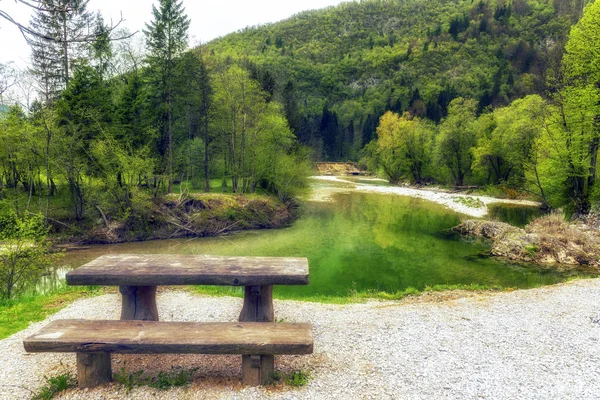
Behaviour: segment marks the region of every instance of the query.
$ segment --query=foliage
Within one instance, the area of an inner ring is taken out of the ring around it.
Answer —
[[[590,198],[597,184],[598,156],[600,145],[600,55],[595,44],[600,41],[600,3],[595,2],[586,6],[583,17],[572,29],[566,46],[563,62],[564,73],[563,86],[556,96],[556,110],[555,125],[549,128],[551,138],[559,144],[555,155],[562,168],[562,175],[565,179],[565,189],[575,213],[587,213],[591,209]]]
[[[59,393],[69,389],[75,387],[77,383],[77,381],[75,377],[68,373],[64,373],[47,378],[47,383],[41,388],[39,392],[35,394],[32,398],[34,400],[49,400]]]
[[[302,142],[316,149],[315,156],[319,159],[333,161],[356,160],[362,147],[373,139],[378,120],[388,110],[401,115],[407,111],[421,118],[425,117],[437,123],[447,115],[449,102],[456,97],[476,99],[479,113],[488,106],[504,106],[520,96],[545,93],[548,62],[564,44],[571,24],[581,16],[581,8],[570,1],[526,0],[515,2],[457,0],[453,1],[433,0],[426,3],[415,1],[366,0],[358,2],[346,2],[334,7],[303,12],[281,22],[248,28],[218,39],[208,44],[213,59],[240,61],[253,65],[262,87],[271,87],[273,98],[284,103],[290,126]]]
[[[94,17],[87,9],[89,0],[80,1],[68,0],[44,0],[39,7],[33,7],[36,11],[30,23],[30,28],[39,34],[25,36],[32,49],[32,56],[33,72],[39,80],[39,91],[43,102],[50,102],[56,100],[71,78],[71,65],[74,59],[85,55],[86,46],[82,37],[87,34],[86,30],[93,23]],[[102,24],[101,20],[95,22]]]
[[[413,183],[421,184],[426,176],[432,154],[432,142],[435,132],[433,125],[414,117],[407,113],[401,117],[397,114],[389,111],[381,117],[377,132],[377,140],[368,156],[367,164],[373,164],[383,169],[385,175],[391,183],[396,183],[404,176],[408,176]]]
[[[48,244],[45,239],[47,232],[43,215],[32,215],[25,217],[18,217],[14,212],[0,217],[0,299],[10,299],[22,293],[31,283],[36,281],[52,263],[56,255],[50,255],[48,251]]]
[[[480,199],[468,196],[464,196],[466,197],[455,197],[454,202],[458,203],[470,208],[481,208],[485,206],[485,205]]]
[[[448,116],[444,119],[440,125],[440,133],[437,139],[437,151],[438,163],[449,171],[454,181],[456,186],[463,186],[465,179],[471,172],[474,160],[472,149],[474,148],[477,138],[476,113],[476,102],[471,99],[456,98],[452,101],[449,106]]]
[[[182,55],[187,46],[187,33],[190,22],[180,1],[176,0],[159,0],[159,6],[158,10],[153,4],[153,21],[146,25],[144,32],[148,49],[149,50],[147,60],[148,68],[147,72],[150,80],[155,105],[158,111],[157,116],[157,122],[161,135],[161,145],[158,149],[165,159],[165,167],[168,177],[168,193],[172,193],[173,179],[173,108],[177,65],[180,61],[179,57]]]

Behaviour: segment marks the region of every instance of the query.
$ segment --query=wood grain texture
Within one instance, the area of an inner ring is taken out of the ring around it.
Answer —
[[[76,353],[78,388],[90,388],[113,381],[112,380],[111,358],[110,353],[104,352],[97,353]]]
[[[247,385],[257,386],[260,385],[266,385],[272,383],[274,371],[274,355],[242,355],[242,382]]]
[[[65,279],[69,285],[110,285],[125,286],[190,285],[213,285],[256,286],[282,284],[297,285],[305,285],[309,283],[309,271],[307,258],[261,257],[233,257],[198,255],[174,255],[156,254],[152,255],[116,254],[109,254],[100,257],[68,273]]]
[[[255,354],[265,355],[286,354],[310,354],[313,350],[313,338],[310,324],[281,323],[254,323],[250,322],[218,323],[96,320],[56,320],[41,329],[38,333],[24,339],[25,350],[29,352],[76,352],[80,353],[95,352],[153,354],[163,353],[234,354],[250,355]]]
[[[156,286],[120,286],[119,290],[122,296],[122,305],[121,320],[136,320],[159,321],[159,316],[156,301]]]
[[[274,309],[272,293],[272,286],[248,286],[245,287],[243,307],[238,320],[241,322],[274,322]]]

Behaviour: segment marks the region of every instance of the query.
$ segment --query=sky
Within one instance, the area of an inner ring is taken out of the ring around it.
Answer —
[[[339,4],[343,0],[227,0],[217,1],[183,0],[183,4],[191,21],[189,32],[190,45],[207,42],[213,39],[249,26],[259,25],[284,19],[304,10],[316,9]],[[100,10],[106,23],[110,24],[111,18],[114,24],[123,16],[124,21],[119,27],[125,27],[132,31],[139,31],[138,35],[143,36],[142,30],[145,23],[150,21],[152,17],[152,3],[157,5],[158,1],[145,0],[90,0],[88,10],[95,12]],[[30,54],[29,48],[18,29],[4,19],[0,19],[0,62],[5,63],[12,61],[19,69],[28,66]],[[0,0],[0,10],[5,11],[14,19],[20,23],[27,24],[30,19],[31,11],[29,7],[17,3],[13,0]]]

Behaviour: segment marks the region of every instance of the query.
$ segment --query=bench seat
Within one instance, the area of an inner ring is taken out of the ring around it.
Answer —
[[[24,339],[24,346],[27,352],[77,352],[78,377],[79,387],[91,387],[113,380],[110,364],[110,353],[127,353],[150,354],[167,353],[178,354],[182,353],[209,354],[243,354],[242,375],[244,383],[251,384],[266,383],[272,375],[274,355],[285,354],[310,354],[313,350],[311,324],[238,322],[230,323],[210,323],[119,320],[56,320],[44,327],[37,333]]]

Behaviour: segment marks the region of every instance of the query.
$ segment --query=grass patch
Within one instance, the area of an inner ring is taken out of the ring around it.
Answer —
[[[316,294],[303,294],[277,293],[277,286],[275,286],[274,298],[278,299],[331,304],[347,304],[364,302],[370,299],[389,300],[401,300],[407,297],[420,295],[427,292],[436,292],[457,290],[472,291],[507,291],[514,290],[514,288],[503,288],[499,286],[491,285],[469,284],[447,284],[441,285],[427,286],[422,289],[411,287],[395,292],[389,292],[373,290],[358,291],[354,289],[348,289],[348,296],[335,296]],[[226,296],[239,297],[243,297],[243,288],[239,287],[217,286],[192,286],[190,290],[194,293],[220,297]]]
[[[64,373],[53,377],[46,378],[47,381],[45,385],[41,388],[39,392],[34,394],[32,398],[34,400],[48,400],[52,398],[59,393],[68,389],[76,386],[77,382],[75,377],[68,373]]]
[[[178,387],[187,385],[191,382],[193,374],[196,372],[197,368],[185,369],[178,369],[172,368],[169,372],[164,372],[160,371],[156,377],[152,378],[148,381],[148,386],[162,390],[166,390],[174,387]]]
[[[479,199],[472,197],[468,196],[466,197],[457,197],[453,199],[454,202],[465,206],[469,208],[481,208],[485,206],[485,204]]]
[[[167,390],[174,387],[186,386],[191,383],[193,374],[197,371],[197,368],[184,369],[174,368],[166,372],[161,371],[155,376],[144,376],[144,371],[142,370],[136,372],[128,373],[126,372],[124,367],[122,367],[120,372],[114,374],[114,380],[119,383],[125,388],[128,394],[134,386],[147,386],[162,390]]]
[[[3,339],[11,335],[28,327],[30,323],[40,321],[57,312],[62,309],[75,300],[82,298],[98,295],[104,293],[102,288],[91,286],[65,286],[47,295],[31,295],[0,302],[0,339]]]
[[[272,379],[272,384],[279,384],[284,383],[291,386],[298,387],[302,387],[306,385],[309,381],[311,379],[311,375],[309,371],[300,370],[296,370],[286,374],[284,374],[279,371],[274,371]]]

